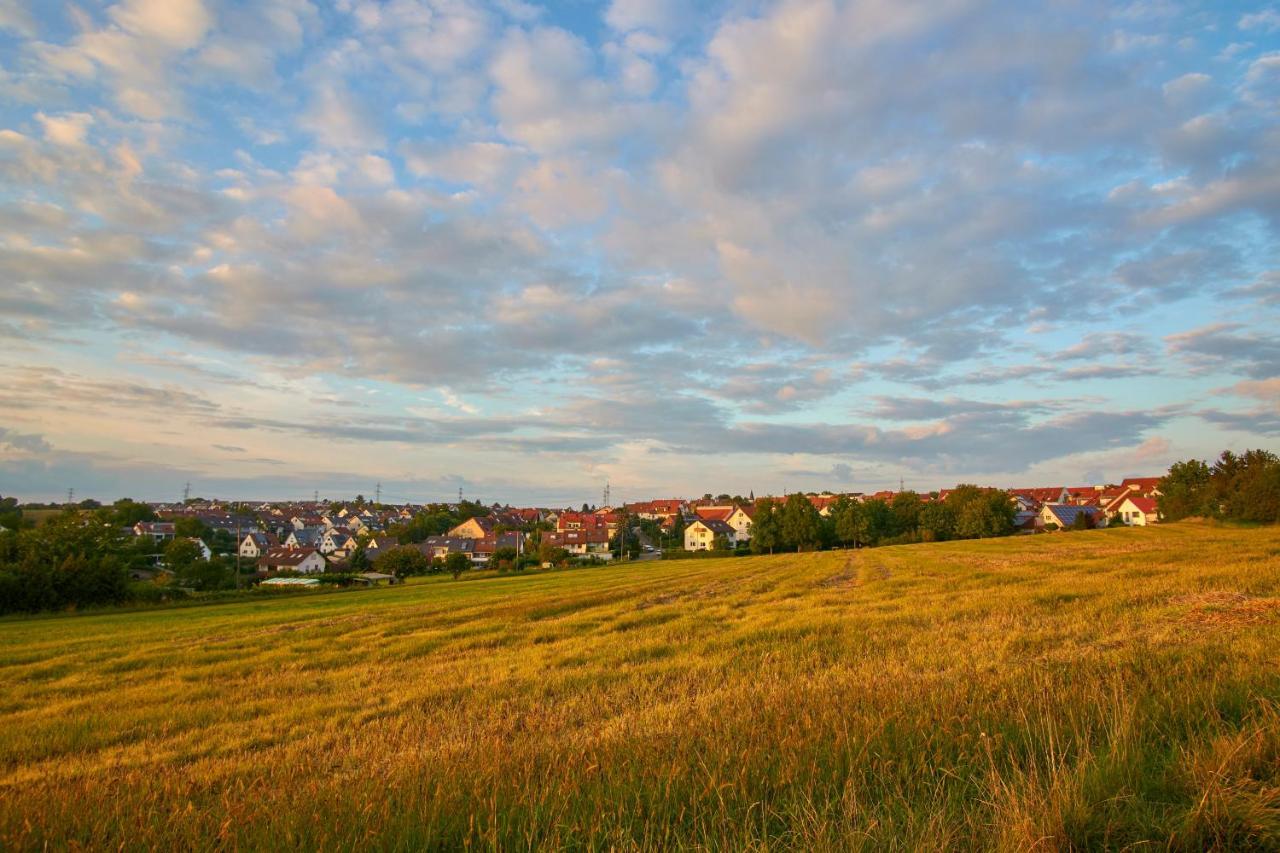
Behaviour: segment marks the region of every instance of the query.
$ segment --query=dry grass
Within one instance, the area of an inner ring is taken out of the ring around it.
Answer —
[[[1230,530],[1195,524],[1159,528],[718,561],[666,562],[515,577],[442,580],[346,595],[301,596],[216,607],[0,622],[0,848],[185,848],[800,849],[1103,849],[1280,849],[1280,530]]]

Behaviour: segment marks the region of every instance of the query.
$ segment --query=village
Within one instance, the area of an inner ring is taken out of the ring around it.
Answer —
[[[456,553],[464,556],[472,568],[495,566],[499,560],[525,560],[543,565],[694,555],[698,552],[742,553],[751,546],[758,513],[764,508],[779,510],[794,496],[750,498],[708,495],[691,499],[671,498],[576,509],[470,503],[386,505],[366,500],[241,503],[196,500],[177,504],[152,504],[156,521],[139,521],[128,531],[139,537],[151,537],[160,552],[194,522],[210,535],[189,537],[205,560],[212,558],[211,540],[266,582],[278,576],[308,575],[376,566],[379,557],[399,548],[413,548],[438,567]],[[1133,477],[1114,485],[1066,486],[977,490],[1008,506],[1011,527],[1003,533],[1030,534],[1121,525],[1142,526],[1158,523],[1159,477]],[[815,517],[830,524],[843,507],[870,518],[906,509],[915,518],[931,505],[945,505],[957,490],[953,488],[920,494],[906,491],[802,494]],[[838,537],[840,544],[856,547],[877,542],[869,521],[862,521],[854,534]]]

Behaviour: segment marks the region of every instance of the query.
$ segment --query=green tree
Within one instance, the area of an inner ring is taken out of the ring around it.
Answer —
[[[370,570],[371,562],[367,552],[367,539],[364,537],[360,537],[347,562],[349,571],[356,573],[366,572]]]
[[[23,514],[17,499],[13,497],[0,497],[0,526],[11,531],[16,531],[23,525]]]
[[[934,500],[924,505],[921,511],[919,521],[919,529],[922,540],[927,541],[944,541],[950,539],[954,536],[956,522],[954,510],[949,501]]]
[[[205,523],[198,518],[189,516],[180,516],[174,519],[175,538],[196,538],[208,543],[212,540],[213,532]]]
[[[404,546],[391,549],[378,557],[374,564],[375,569],[380,572],[402,578],[414,575],[426,574],[431,571],[431,561],[420,549]]]
[[[139,522],[151,522],[157,520],[157,515],[149,505],[126,498],[120,498],[108,509],[104,510],[107,522],[118,527],[132,527]]]
[[[567,562],[570,557],[569,552],[564,548],[552,545],[550,542],[543,542],[539,544],[538,553],[538,560],[543,563],[554,565],[561,565]]]
[[[462,552],[455,551],[448,554],[445,560],[445,570],[451,574],[455,580],[459,579],[462,573],[471,568],[471,561],[468,555]]]
[[[1237,455],[1225,450],[1211,469],[1210,475],[1215,506],[1226,518],[1239,521],[1256,522],[1276,522],[1280,517],[1280,460],[1269,451],[1256,449]]]
[[[861,508],[860,504],[847,496],[841,496],[831,505],[829,517],[832,523],[832,531],[836,540],[845,545],[850,545],[858,543],[861,524]]]
[[[1201,460],[1192,459],[1174,463],[1158,485],[1157,507],[1161,517],[1170,522],[1193,516],[1209,516],[1216,515],[1211,488],[1211,472],[1209,466]]]
[[[788,547],[793,547],[798,551],[817,548],[822,543],[822,522],[821,517],[811,501],[803,494],[796,493],[789,496],[782,509],[780,518],[781,540]]]
[[[894,495],[890,503],[893,535],[913,534],[917,531],[922,510],[922,505],[919,495],[913,491],[903,491]]]
[[[183,538],[175,538],[166,545],[163,552],[165,566],[179,577],[194,564],[202,560],[202,553],[198,545],[189,539]]]
[[[975,538],[1010,535],[1014,532],[1014,520],[1016,516],[1016,504],[1008,493],[997,489],[980,487],[968,484],[960,484],[949,494],[948,501],[955,514],[955,536],[959,538]]]
[[[752,525],[751,548],[756,553],[773,553],[782,543],[779,513],[776,504],[773,500],[762,498],[756,502]]]
[[[861,506],[859,516],[860,521],[858,539],[866,544],[873,545],[877,544],[883,539],[889,538],[893,535],[893,519],[891,507],[886,501],[876,498],[866,500]]]

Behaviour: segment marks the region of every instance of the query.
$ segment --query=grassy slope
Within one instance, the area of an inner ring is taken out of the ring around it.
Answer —
[[[1176,847],[1280,847],[1280,530],[1187,526],[731,560],[668,562],[517,577],[428,582],[395,589],[193,609],[0,622],[0,849],[55,845],[419,847],[495,846],[786,848],[1114,847],[1151,838]]]

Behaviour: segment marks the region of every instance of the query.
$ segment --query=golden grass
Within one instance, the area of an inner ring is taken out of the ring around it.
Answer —
[[[0,621],[0,848],[189,848],[798,849],[1099,849],[1154,844],[1163,849],[1280,849],[1280,530],[1180,526],[730,560],[664,562],[519,576],[429,580],[397,588],[182,609]]]

